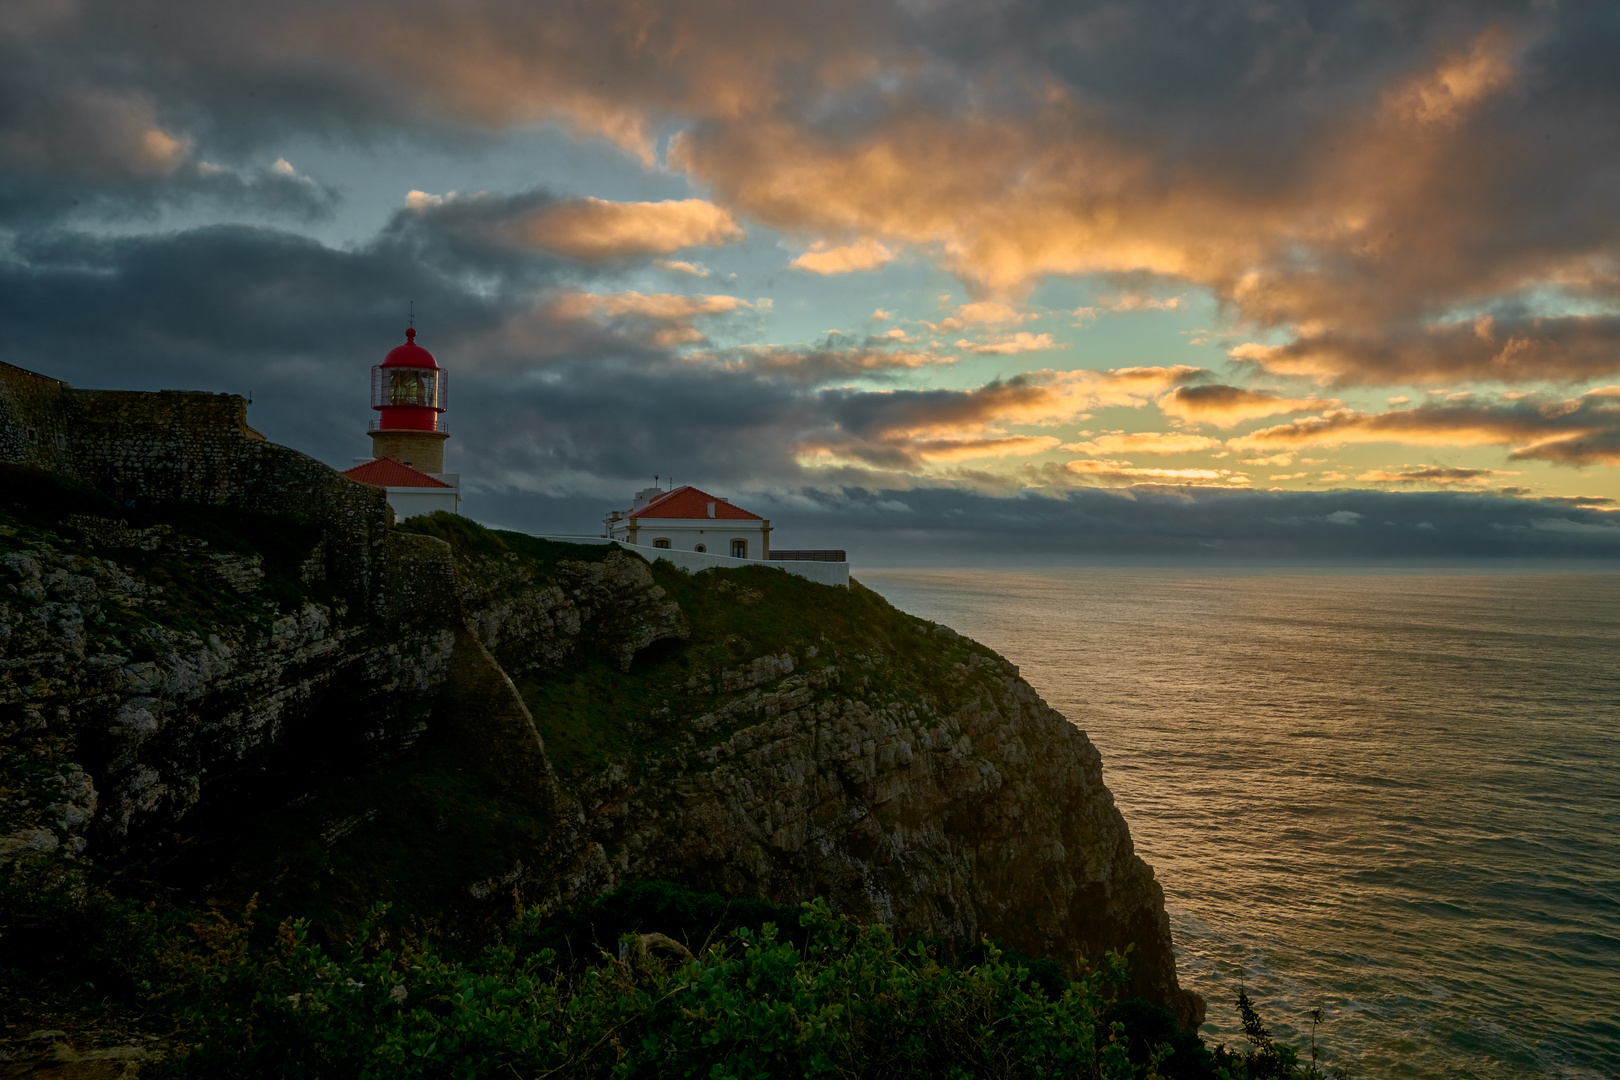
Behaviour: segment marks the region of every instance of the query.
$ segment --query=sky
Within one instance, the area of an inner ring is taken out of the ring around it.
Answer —
[[[1620,7],[1602,3],[923,0],[777,3],[760,0],[300,0],[223,4],[184,0],[9,0],[0,10],[0,359],[86,387],[219,390],[251,395],[254,427],[339,468],[369,454],[369,368],[400,343],[412,303],[420,341],[450,373],[448,468],[463,475],[465,514],[494,526],[585,534],[657,477],[724,495],[772,519],[778,547],[845,547],[857,563],[1060,562],[1093,558],[1615,557],[1620,554],[1620,30]]]

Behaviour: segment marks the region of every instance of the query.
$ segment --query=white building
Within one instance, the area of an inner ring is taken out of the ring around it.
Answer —
[[[769,560],[770,521],[692,486],[685,486],[668,491],[650,488],[637,493],[630,511],[615,511],[605,520],[608,538],[637,546],[698,552],[750,560]]]

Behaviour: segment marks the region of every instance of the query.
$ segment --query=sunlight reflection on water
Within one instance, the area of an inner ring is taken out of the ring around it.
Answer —
[[[1106,777],[1141,852],[1164,884],[1184,983],[1210,1000],[1206,1037],[1230,1044],[1239,1038],[1231,1003],[1241,978],[1278,1032],[1299,1041],[1305,1010],[1323,1004],[1329,1060],[1373,1077],[1620,1076],[1620,574],[1119,569],[1042,571],[869,570],[858,578],[904,610],[949,625],[1005,654],[1053,706],[1086,730],[1103,754]]]

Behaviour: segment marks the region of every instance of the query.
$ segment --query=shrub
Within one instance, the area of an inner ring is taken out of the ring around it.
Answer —
[[[568,977],[551,948],[531,953],[505,943],[461,964],[427,951],[369,950],[363,937],[346,958],[333,958],[309,940],[303,923],[285,924],[273,949],[255,958],[231,935],[217,935],[210,958],[198,966],[191,1004],[182,1011],[192,1047],[160,1070],[171,1076],[250,1077],[472,1078],[497,1075],[595,1077],[803,1077],[1075,1076],[1120,1078],[1136,1076],[1119,1029],[1104,1025],[1105,989],[1124,977],[1117,957],[1052,998],[994,950],[970,968],[941,963],[921,944],[905,950],[882,926],[862,926],[834,915],[820,899],[801,907],[802,947],[780,939],[774,924],[735,930],[694,957],[663,935],[627,934],[617,955],[604,952],[576,977]]]

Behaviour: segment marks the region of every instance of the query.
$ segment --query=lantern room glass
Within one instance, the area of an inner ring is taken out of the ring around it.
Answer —
[[[377,365],[373,370],[372,408],[377,409],[400,407],[420,407],[442,412],[447,408],[448,373],[440,369]]]

